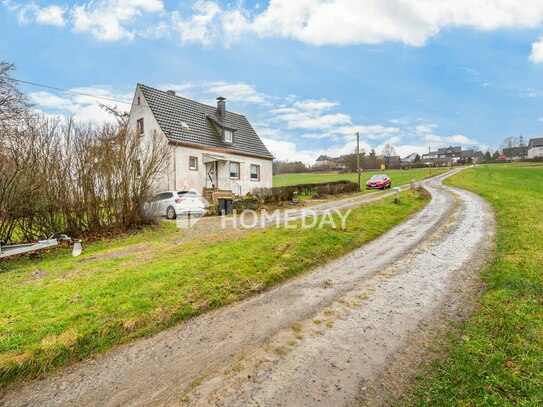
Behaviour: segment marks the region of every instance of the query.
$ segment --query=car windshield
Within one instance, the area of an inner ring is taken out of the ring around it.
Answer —
[[[196,197],[198,196],[196,192],[192,191],[179,191],[178,194],[179,197]]]
[[[383,175],[374,175],[370,178],[373,180],[376,180],[383,179],[386,177]]]

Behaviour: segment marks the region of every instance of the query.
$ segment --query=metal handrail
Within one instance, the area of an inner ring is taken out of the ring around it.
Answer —
[[[229,177],[217,177],[215,178],[209,177],[209,181],[211,182],[213,188],[224,189],[230,190],[231,191],[239,197],[242,189],[240,184],[235,180]],[[206,177],[206,186],[208,177]],[[216,180],[216,184],[212,181]],[[225,187],[221,188],[221,185]]]
[[[232,179],[230,179],[231,186],[232,186],[232,182],[233,183],[237,190],[237,196],[241,196],[241,185],[236,181]],[[235,191],[231,188],[230,188],[233,192]]]

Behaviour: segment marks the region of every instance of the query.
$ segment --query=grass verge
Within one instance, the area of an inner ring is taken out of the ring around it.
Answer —
[[[150,229],[134,235],[114,240],[96,242],[86,247],[86,252],[78,259],[69,258],[69,249],[65,248],[49,253],[42,262],[32,263],[25,259],[17,259],[9,265],[9,271],[0,274],[2,297],[0,304],[0,387],[18,378],[35,376],[73,360],[78,360],[134,338],[151,334],[200,313],[239,300],[342,255],[375,238],[407,218],[427,203],[427,195],[409,191],[402,193],[401,205],[395,204],[390,198],[353,210],[344,228],[300,229],[271,228],[240,233],[222,231],[214,236],[197,238],[189,242],[179,243],[180,233],[172,224],[157,230]]]
[[[357,173],[301,173],[299,174],[287,174],[275,175],[273,178],[273,186],[283,186],[310,183],[317,183],[330,182],[342,180],[357,182]],[[384,172],[390,176],[394,186],[398,186],[410,183],[413,178],[417,181],[433,176],[445,173],[450,169],[446,168],[432,168],[431,173],[429,169],[423,168],[424,169],[400,170],[388,170]],[[366,181],[373,175],[382,173],[379,171],[375,172],[362,172],[361,177],[364,187]]]
[[[467,322],[457,328],[447,344],[450,349],[445,359],[433,363],[424,374],[419,377],[414,390],[408,398],[410,404],[443,406],[448,405],[472,406],[485,405],[543,405],[543,184],[543,168],[512,165],[492,165],[466,170],[448,179],[447,184],[476,192],[492,204],[497,216],[498,229],[496,254],[488,269],[482,275],[485,287],[478,309]]]

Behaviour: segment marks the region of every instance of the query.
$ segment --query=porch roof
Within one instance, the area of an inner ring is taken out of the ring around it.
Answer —
[[[236,159],[235,160],[231,160],[226,157],[226,156],[219,154],[217,154],[203,153],[203,157],[202,159],[203,163],[206,163],[218,161],[226,161],[245,162],[236,157]]]

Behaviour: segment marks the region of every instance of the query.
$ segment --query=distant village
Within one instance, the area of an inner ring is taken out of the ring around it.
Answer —
[[[361,170],[370,170],[381,169],[383,164],[386,169],[396,169],[419,168],[431,166],[441,167],[459,165],[468,165],[480,163],[498,163],[520,161],[543,161],[543,137],[537,138],[531,138],[526,145],[523,138],[509,137],[504,140],[500,149],[483,152],[476,149],[465,149],[461,146],[445,146],[421,155],[415,152],[404,157],[397,155],[394,147],[387,144],[379,155],[373,148],[370,152],[360,151],[359,163]],[[320,154],[313,165],[307,165],[299,161],[291,162],[274,160],[274,174],[329,171],[346,172],[356,172],[357,168],[356,152],[335,157]]]

